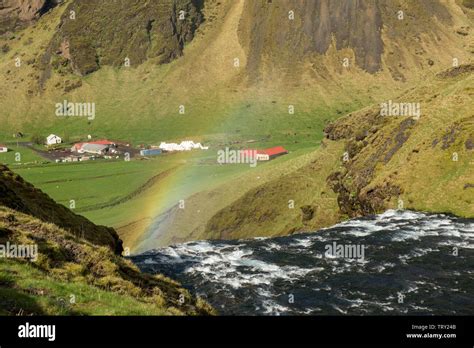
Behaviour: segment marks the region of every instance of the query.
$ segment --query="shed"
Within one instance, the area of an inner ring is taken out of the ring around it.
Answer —
[[[61,144],[62,143],[62,139],[59,136],[52,134],[46,138],[46,144],[49,145]]]
[[[147,149],[145,150],[141,150],[140,153],[141,156],[152,156],[159,155],[163,152],[162,151],[161,149]]]

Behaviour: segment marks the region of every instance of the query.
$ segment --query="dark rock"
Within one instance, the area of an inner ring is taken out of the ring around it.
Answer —
[[[388,163],[394,155],[403,145],[408,139],[410,135],[409,129],[417,122],[413,118],[408,118],[400,123],[398,127],[397,132],[394,139],[387,140],[392,144],[392,146],[385,155],[384,160],[385,163]]]
[[[445,134],[442,138],[442,140],[441,138],[442,144],[441,148],[444,150],[448,149],[456,140],[457,135],[460,133],[460,129],[457,125],[453,125],[447,130]]]
[[[471,73],[474,71],[474,64],[464,64],[457,67],[454,67],[446,71],[440,72],[442,73],[437,74],[437,77],[442,78],[453,78],[462,74]]]
[[[474,148],[474,143],[473,139],[470,138],[466,140],[465,144],[465,148],[468,150],[473,150]]]
[[[305,205],[300,208],[302,212],[302,221],[304,222],[313,219],[314,215],[314,209],[313,207],[309,205]]]

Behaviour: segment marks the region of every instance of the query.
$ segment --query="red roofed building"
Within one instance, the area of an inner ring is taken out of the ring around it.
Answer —
[[[288,154],[287,150],[281,146],[277,146],[277,147],[270,148],[265,150],[259,150],[257,153],[257,160],[262,161],[267,161],[283,155]]]
[[[87,143],[98,145],[111,145],[116,144],[112,141],[108,140],[104,139],[105,140],[100,140],[89,142]]]

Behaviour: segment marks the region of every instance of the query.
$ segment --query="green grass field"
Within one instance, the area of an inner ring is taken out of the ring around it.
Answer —
[[[77,281],[59,281],[45,274],[27,263],[22,263],[1,259],[0,264],[0,297],[2,305],[0,309],[0,315],[28,315],[32,313],[47,315],[165,315],[171,315],[160,306],[152,303],[143,303],[132,297],[108,291]],[[5,303],[6,299],[14,308]],[[9,308],[8,313],[3,309]]]
[[[8,165],[13,168],[17,167],[18,168],[24,166],[29,166],[41,164],[46,164],[49,162],[46,160],[31,149],[18,145],[5,142],[2,143],[7,145],[10,150],[6,153],[0,153],[0,162]]]
[[[145,159],[122,160],[116,161],[100,160],[76,163],[49,163],[28,147],[13,147],[9,153],[0,155],[0,161],[7,164],[18,174],[48,194],[56,201],[99,224],[116,227],[127,235],[133,228],[133,235],[142,233],[153,220],[155,214],[159,215],[177,204],[181,200],[185,200],[198,193],[217,189],[230,182],[238,182],[239,178],[265,172],[270,167],[272,172],[285,171],[285,163],[314,150],[314,147],[302,147],[308,144],[297,143],[287,146],[291,154],[269,163],[260,163],[255,169],[246,164],[238,165],[217,165],[217,149],[187,153],[168,154]],[[278,144],[266,140],[249,144],[234,144],[234,148],[263,148]],[[212,204],[219,204],[226,195],[222,194]],[[240,185],[241,191],[233,194],[243,194],[248,185]],[[21,155],[22,162],[15,161],[15,155],[18,151]],[[266,175],[261,174],[261,182],[266,181]],[[189,224],[199,225],[202,221],[193,221]],[[143,219],[147,223],[135,225]],[[210,202],[200,202],[205,205]]]

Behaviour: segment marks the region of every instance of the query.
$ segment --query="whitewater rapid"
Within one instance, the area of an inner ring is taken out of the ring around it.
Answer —
[[[390,210],[383,214],[352,220],[312,233],[276,238],[260,238],[236,241],[204,241],[187,243],[147,252],[131,258],[143,271],[151,273],[162,273],[180,281],[186,287],[212,304],[221,314],[236,315],[315,315],[418,314],[474,314],[474,219],[463,219],[448,215]]]

